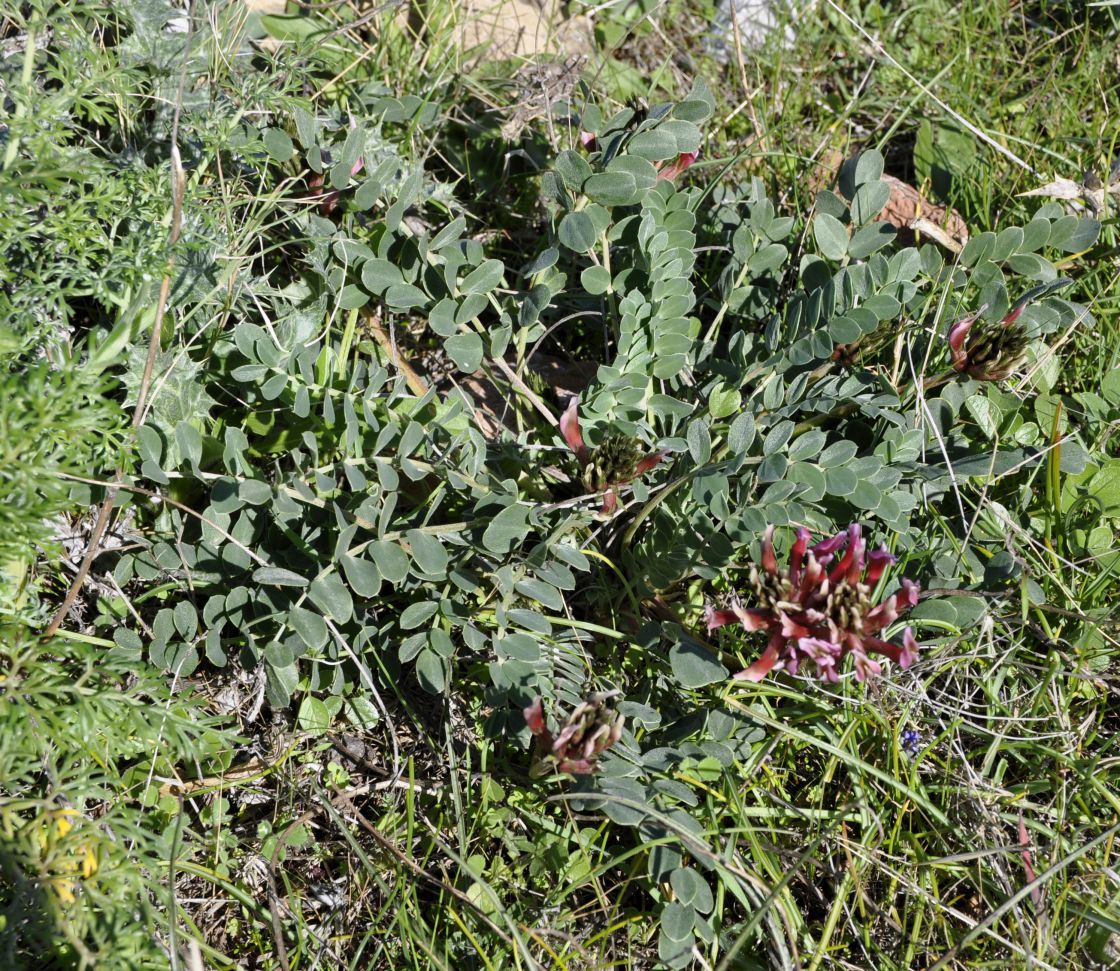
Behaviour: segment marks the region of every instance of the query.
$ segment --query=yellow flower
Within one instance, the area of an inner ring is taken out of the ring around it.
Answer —
[[[81,871],[83,879],[89,879],[98,871],[98,862],[97,857],[92,847],[88,844],[83,847],[84,851],[81,866]]]
[[[73,848],[72,854],[52,862],[63,873],[49,878],[45,881],[54,891],[63,905],[75,902],[76,881],[69,875],[80,873],[82,879],[90,879],[98,870],[98,860],[94,846],[88,843],[82,843]],[[81,815],[73,807],[48,811],[36,834],[41,851],[45,856],[74,829],[74,820]]]

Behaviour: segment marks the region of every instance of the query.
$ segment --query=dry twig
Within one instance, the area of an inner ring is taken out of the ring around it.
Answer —
[[[187,35],[180,74],[171,134],[171,168],[172,216],[169,237],[169,253],[155,310],[146,361],[131,422],[134,430],[142,424],[147,412],[148,396],[155,360],[160,346],[163,318],[166,310],[175,260],[175,248],[181,233],[185,178],[177,141],[181,109],[186,83],[186,69],[191,47],[193,15],[193,0],[190,1],[187,13]],[[52,637],[59,629],[76,601],[94,560],[100,552],[100,542],[111,518],[113,507],[124,477],[123,467],[118,466],[113,480],[99,509],[96,521],[90,536],[86,553],[66,594],[44,632],[44,637]]]

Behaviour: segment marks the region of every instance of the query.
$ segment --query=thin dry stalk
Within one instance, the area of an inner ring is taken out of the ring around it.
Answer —
[[[363,312],[370,332],[380,347],[385,351],[393,365],[397,368],[404,377],[409,387],[417,397],[423,397],[429,389],[427,384],[424,380],[401,354],[394,340],[387,334],[380,321],[380,315],[365,308]]]
[[[185,178],[177,141],[181,108],[186,84],[186,67],[191,47],[193,16],[193,0],[187,10],[188,31],[179,80],[174,117],[171,132],[171,166],[172,216],[169,237],[169,253],[155,310],[146,361],[131,422],[133,430],[141,425],[146,415],[148,395],[155,361],[161,342],[163,318],[166,310],[175,258],[174,250],[181,234],[183,201],[185,190]],[[114,504],[124,478],[124,469],[119,465],[99,510],[84,557],[61,603],[44,631],[44,638],[52,637],[65,621],[80,592],[94,560],[100,552],[100,543],[111,517]]]

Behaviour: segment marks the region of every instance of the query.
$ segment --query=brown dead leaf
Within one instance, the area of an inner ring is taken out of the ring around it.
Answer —
[[[913,245],[921,235],[927,237],[954,253],[959,253],[970,236],[964,218],[958,212],[936,204],[925,198],[918,190],[894,176],[884,175],[882,180],[890,187],[890,199],[879,217],[899,229],[898,240],[904,245]],[[809,183],[814,192],[826,189],[831,185],[843,161],[842,154],[834,149],[824,154],[810,174]]]
[[[891,197],[880,217],[899,228],[899,239],[905,246],[913,243],[920,234],[928,236],[953,253],[959,253],[969,238],[967,226],[962,216],[955,210],[950,210],[926,200],[914,187],[892,176],[887,175],[882,178],[891,188]]]
[[[517,88],[516,100],[508,109],[508,116],[501,129],[503,137],[508,141],[516,141],[531,123],[542,118],[548,119],[555,103],[569,98],[578,81],[585,58],[580,55],[574,55],[563,61],[548,61],[539,59],[523,65],[512,78]],[[550,126],[550,135],[555,142],[556,134]]]

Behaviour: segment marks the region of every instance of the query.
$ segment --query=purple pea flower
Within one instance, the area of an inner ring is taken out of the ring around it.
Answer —
[[[917,730],[911,729],[906,729],[899,736],[900,745],[905,752],[912,757],[917,755],[921,747],[921,739],[920,734]]]
[[[773,669],[795,674],[802,665],[810,665],[817,677],[830,682],[838,681],[843,659],[851,655],[859,682],[880,672],[880,663],[870,655],[884,656],[906,669],[916,659],[918,646],[909,627],[904,630],[901,644],[889,642],[876,635],[918,602],[919,585],[903,577],[900,589],[876,605],[870,593],[894,558],[884,547],[868,553],[859,523],[809,548],[810,531],[799,527],[786,568],[779,568],[773,549],[773,525],[766,530],[762,546],[761,570],[752,565],[751,584],[758,607],[744,608],[736,599],[727,610],[708,607],[705,614],[708,631],[737,622],[750,631],[766,631],[771,637],[760,658],[734,677],[759,682]]]

